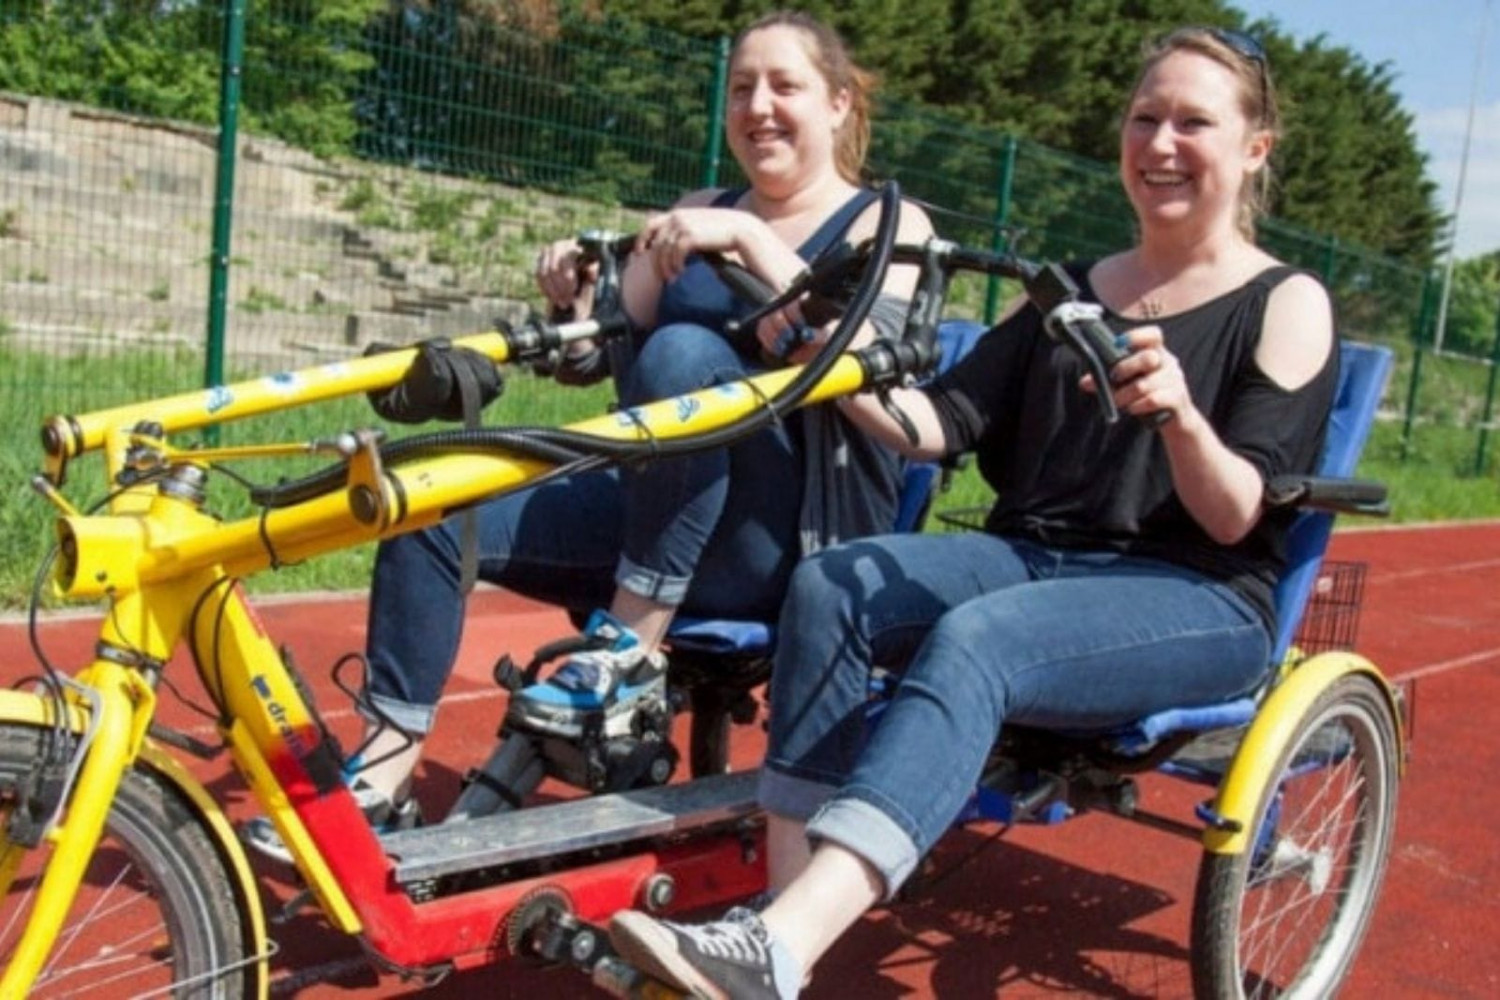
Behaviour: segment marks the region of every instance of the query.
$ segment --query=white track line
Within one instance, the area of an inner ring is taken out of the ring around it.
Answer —
[[[1370,576],[1370,582],[1382,582],[1399,581],[1426,576],[1442,575],[1452,573],[1463,573],[1496,568],[1500,568],[1500,558],[1464,563],[1454,563],[1431,567],[1406,570],[1394,570],[1378,572]]]
[[[1492,660],[1500,660],[1500,647],[1490,649],[1418,667],[1391,678],[1396,682],[1409,681],[1483,663]]]

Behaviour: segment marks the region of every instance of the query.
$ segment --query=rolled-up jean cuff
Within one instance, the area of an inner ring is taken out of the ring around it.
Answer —
[[[862,858],[875,869],[884,882],[884,899],[889,901],[913,871],[919,859],[916,845],[904,829],[881,809],[862,799],[841,795],[827,802],[808,823],[807,832],[810,842],[826,841],[838,844]]]
[[[757,796],[762,808],[773,814],[804,822],[812,816],[829,801],[837,790],[837,786],[784,773],[768,767],[762,767],[759,773]]]
[[[437,706],[416,705],[373,694],[367,694],[368,700],[384,715],[384,719],[372,712],[366,707],[361,707],[360,712],[369,722],[378,724],[387,720],[404,732],[417,736],[426,736],[433,728],[437,711]]]
[[[675,607],[680,606],[685,597],[692,578],[670,576],[641,566],[622,556],[615,574],[615,582],[621,588],[635,595],[660,604]]]

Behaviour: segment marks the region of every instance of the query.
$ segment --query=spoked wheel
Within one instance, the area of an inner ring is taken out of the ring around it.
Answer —
[[[200,998],[236,998],[252,992],[257,972],[244,964],[245,950],[241,919],[224,867],[210,839],[171,787],[147,773],[136,771],[126,774],[71,910],[29,996],[35,998],[74,996],[118,997],[152,995]],[[26,854],[0,908],[0,968],[8,967],[30,914],[50,851],[45,845]],[[0,825],[8,820],[16,781],[42,756],[48,731],[15,725],[0,727]]]
[[[1232,855],[1205,852],[1200,868],[1193,918],[1193,973],[1196,996],[1207,998],[1331,997],[1348,972],[1373,912],[1392,841],[1397,787],[1397,729],[1388,703],[1371,678],[1349,674],[1330,685],[1314,702],[1279,753],[1274,779],[1261,793],[1252,828],[1256,832],[1247,851]]]

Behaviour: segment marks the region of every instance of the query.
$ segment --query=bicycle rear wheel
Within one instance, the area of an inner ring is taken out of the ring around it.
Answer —
[[[39,998],[58,996],[122,997],[155,994],[230,1000],[245,995],[255,971],[244,965],[245,951],[242,923],[224,866],[211,840],[172,787],[149,772],[137,770],[126,774],[67,920],[29,996]],[[27,854],[0,908],[0,968],[8,965],[28,919],[50,851],[45,844]],[[0,829],[8,819],[15,784],[42,756],[49,731],[26,726],[0,725]]]
[[[1398,736],[1388,701],[1368,677],[1348,674],[1330,685],[1313,703],[1279,753],[1275,776],[1262,791],[1251,829],[1258,831],[1247,850],[1234,856],[1204,852],[1198,879],[1192,931],[1193,976],[1196,996],[1214,998],[1331,997],[1349,970],[1373,912],[1392,842],[1397,785]]]

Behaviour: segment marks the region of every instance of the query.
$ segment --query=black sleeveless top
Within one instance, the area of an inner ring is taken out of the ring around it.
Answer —
[[[1285,536],[1295,511],[1269,510],[1241,542],[1225,546],[1209,537],[1182,505],[1172,486],[1170,467],[1161,438],[1143,422],[1124,417],[1111,427],[1102,420],[1095,399],[1078,388],[1084,363],[1045,334],[1039,312],[1029,305],[983,337],[971,353],[930,388],[951,451],[975,451],[979,471],[998,494],[985,529],[1062,547],[1106,549],[1162,559],[1226,582],[1258,609],[1274,633],[1273,587],[1285,564]],[[1182,313],[1153,320],[1128,319],[1107,311],[1106,322],[1118,332],[1155,323],[1162,328],[1166,345],[1180,361],[1192,399],[1225,444],[1268,479],[1282,473],[1313,472],[1319,458],[1337,383],[1337,349],[1314,378],[1292,392],[1275,383],[1255,362],[1267,298],[1274,287],[1298,270],[1273,266],[1243,286]],[[1087,301],[1098,302],[1085,264],[1068,267]]]

